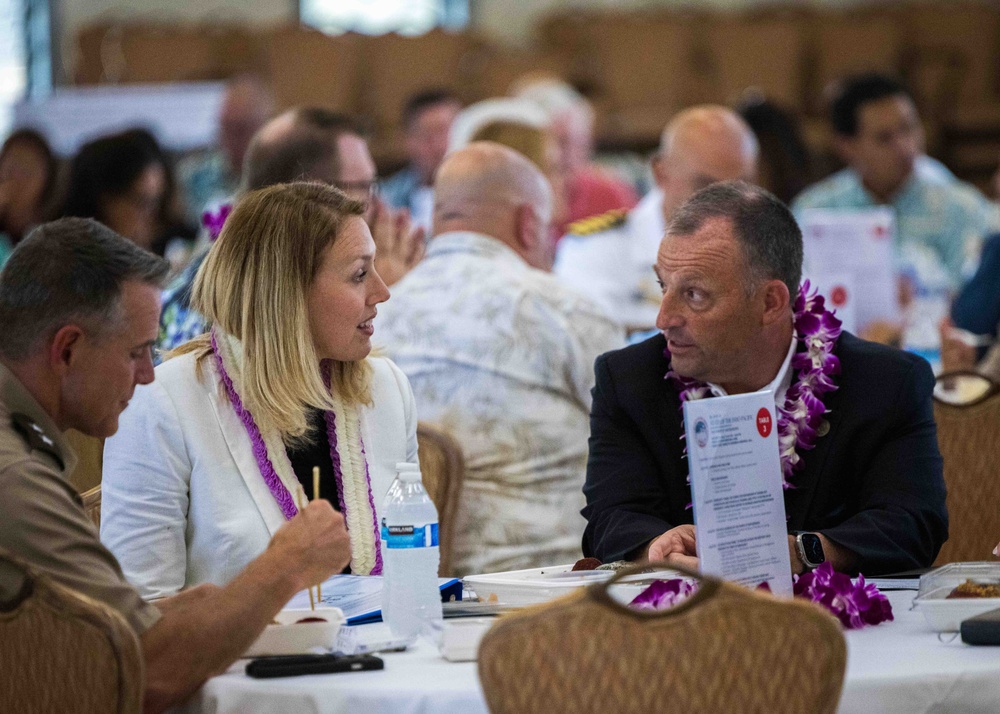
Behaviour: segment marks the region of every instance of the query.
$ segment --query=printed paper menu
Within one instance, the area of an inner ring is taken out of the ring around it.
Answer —
[[[767,391],[685,402],[684,415],[698,554],[701,572],[754,588],[765,581],[775,594],[792,595],[789,550],[777,434],[777,424],[773,392]]]
[[[804,276],[814,282],[829,284],[828,276],[847,274],[852,278],[854,290],[865,298],[855,304],[857,329],[863,330],[875,321],[883,321],[895,324],[901,320],[901,310],[898,300],[897,273],[894,254],[895,223],[893,209],[882,206],[868,209],[841,210],[837,209],[809,209],[801,211],[797,216],[803,233],[804,261]]]

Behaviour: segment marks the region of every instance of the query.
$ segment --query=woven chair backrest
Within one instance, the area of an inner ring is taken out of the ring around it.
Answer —
[[[785,714],[822,714],[836,711],[846,666],[846,647],[839,623],[812,603],[779,599],[706,578],[696,595],[666,612],[633,611],[611,600],[604,585],[593,586],[548,604],[502,617],[483,639],[479,652],[479,672],[488,705],[494,714],[567,714],[584,712],[630,714],[671,711],[693,714],[725,712],[781,712]]]
[[[440,577],[450,577],[456,531],[456,522],[464,476],[464,459],[458,442],[449,434],[439,427],[420,421],[417,429],[418,453],[424,487],[437,508],[439,523]]]
[[[947,508],[949,516],[949,538],[939,553],[936,564],[990,559],[992,549],[1000,539],[1000,393],[996,393],[983,400],[968,406],[953,406],[935,400],[934,409],[939,445],[944,461],[944,476],[947,489]]]
[[[20,592],[0,603],[0,712],[36,713],[71,712],[78,714],[132,714],[141,711],[143,687],[143,661],[138,638],[122,616],[110,607],[60,585],[41,575],[10,554],[0,551],[0,566],[6,574],[16,573],[24,580]]]
[[[101,514],[101,486],[99,485],[81,494],[81,498],[83,503],[83,508],[87,516],[94,524],[100,530]]]

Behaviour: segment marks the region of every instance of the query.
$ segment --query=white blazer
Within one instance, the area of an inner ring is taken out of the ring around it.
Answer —
[[[101,540],[119,560],[125,576],[146,599],[165,597],[202,582],[225,585],[265,549],[274,534],[286,521],[262,477],[245,428],[222,391],[213,360],[202,360],[203,381],[196,379],[194,354],[173,358],[157,367],[155,382],[137,388],[128,408],[122,413],[118,432],[105,443],[102,489]],[[416,413],[411,387],[403,373],[387,358],[370,358],[373,369],[372,406],[360,408],[361,431],[366,451],[376,512],[381,512],[383,497],[394,479],[396,462],[417,460]]]

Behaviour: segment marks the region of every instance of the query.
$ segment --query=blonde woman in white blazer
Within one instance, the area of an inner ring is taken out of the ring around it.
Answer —
[[[351,571],[360,575],[381,573],[379,510],[398,461],[417,461],[416,416],[412,393],[404,374],[388,359],[369,356],[376,306],[390,296],[374,267],[374,242],[361,216],[365,206],[322,184],[292,183],[250,192],[236,205],[196,279],[191,303],[214,325],[210,333],[188,343],[156,369],[156,381],[138,389],[121,418],[118,433],[106,442],[103,479],[101,539],[118,559],[128,580],[148,599],[168,596],[200,583],[225,584],[266,548],[273,535],[312,493],[312,466],[321,469],[321,494],[345,515],[351,543]]]

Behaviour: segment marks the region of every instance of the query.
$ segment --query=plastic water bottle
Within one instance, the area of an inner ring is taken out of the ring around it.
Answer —
[[[397,463],[397,475],[386,495],[382,513],[381,532],[383,559],[383,580],[382,607],[383,619],[389,626],[394,637],[411,638],[423,633],[437,640],[442,626],[442,606],[438,580],[439,556],[438,537],[438,516],[435,506],[423,487],[418,465],[411,463]]]

